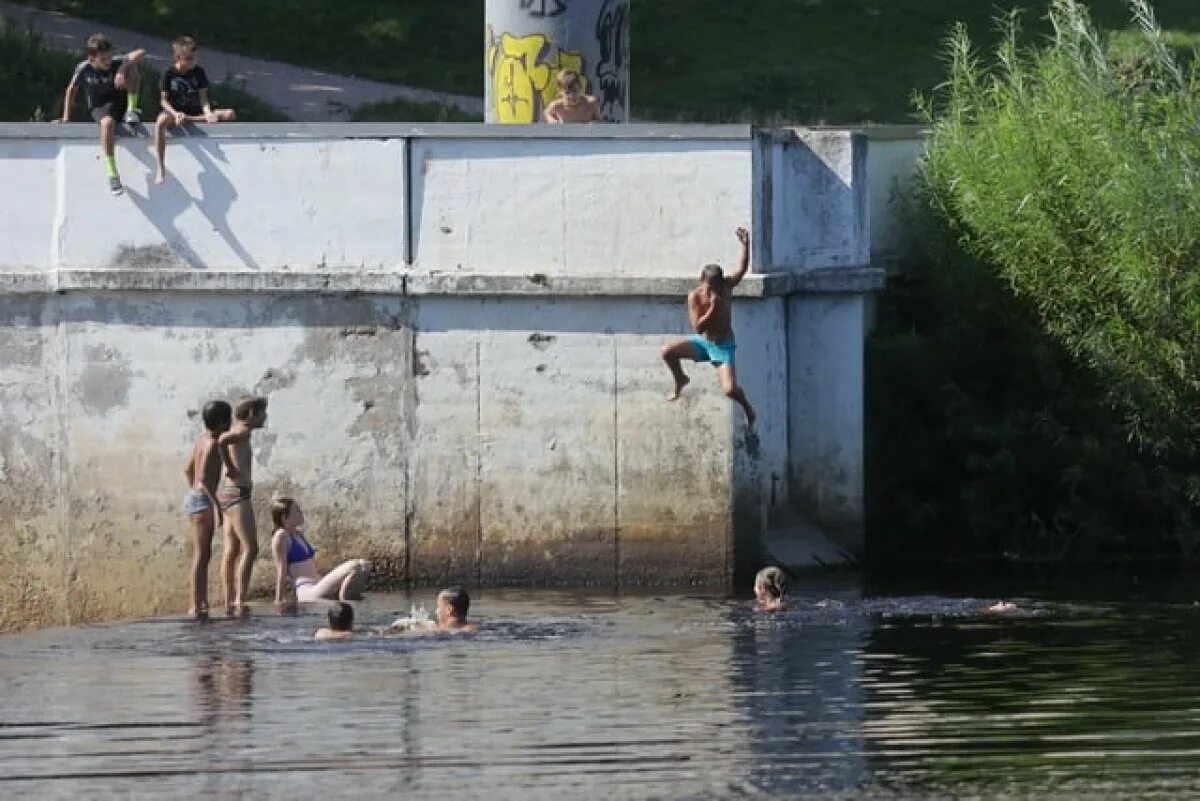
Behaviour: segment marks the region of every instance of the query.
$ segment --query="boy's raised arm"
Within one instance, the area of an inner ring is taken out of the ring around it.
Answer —
[[[735,234],[741,244],[741,250],[738,265],[734,272],[729,278],[727,282],[731,288],[737,286],[745,276],[748,270],[750,258],[749,250],[750,240],[750,235],[746,228],[740,227],[736,229]]]

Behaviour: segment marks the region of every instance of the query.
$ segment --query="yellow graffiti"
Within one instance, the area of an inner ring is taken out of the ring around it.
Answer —
[[[553,47],[545,35],[537,34],[519,37],[504,33],[497,38],[489,28],[486,62],[489,75],[493,83],[493,106],[496,121],[503,123],[530,123],[540,120],[541,111],[558,96],[559,92],[555,78],[558,70],[571,69],[583,73],[583,57],[581,52],[564,50]],[[582,78],[585,91],[587,78]]]

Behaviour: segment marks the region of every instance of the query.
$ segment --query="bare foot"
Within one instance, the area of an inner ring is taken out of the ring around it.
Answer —
[[[166,175],[164,169],[160,167],[156,170],[155,179],[155,184],[160,185],[164,184],[166,179]]]
[[[682,381],[676,380],[675,386],[673,392],[667,395],[667,401],[674,401],[679,398],[684,388],[690,383],[690,379],[685,376]]]

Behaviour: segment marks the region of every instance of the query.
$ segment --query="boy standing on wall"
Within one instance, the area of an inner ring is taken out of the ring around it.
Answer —
[[[679,364],[683,358],[699,362],[711,362],[717,369],[724,394],[742,407],[749,427],[753,427],[757,415],[744,392],[737,383],[734,363],[736,346],[732,325],[732,291],[744,277],[749,267],[749,232],[744,228],[738,228],[735,233],[741,245],[738,267],[732,275],[726,279],[721,267],[715,264],[706,265],[701,273],[699,286],[688,293],[687,304],[689,318],[696,335],[674,341],[663,347],[661,354],[674,379],[674,389],[667,400],[675,401],[690,381]]]
[[[157,165],[155,184],[164,184],[166,176],[165,160],[166,138],[166,129],[175,126],[181,126],[187,122],[200,122],[215,123],[235,120],[235,112],[231,109],[213,109],[208,98],[209,84],[205,70],[197,63],[197,42],[192,37],[180,36],[172,43],[173,63],[162,75],[160,89],[162,110],[157,119],[155,131],[155,142]]]
[[[561,95],[550,103],[542,114],[545,122],[553,124],[599,122],[604,121],[599,104],[595,97],[583,93],[581,76],[575,70],[563,70],[558,73],[556,80]]]
[[[90,115],[99,124],[101,145],[108,175],[110,191],[116,197],[124,193],[118,173],[115,156],[116,127],[119,120],[132,127],[140,124],[139,96],[140,80],[138,64],[146,51],[139,49],[122,56],[113,56],[113,44],[105,35],[97,33],[88,38],[86,45],[86,59],[78,64],[65,91],[62,122],[69,122],[75,94],[81,84],[84,90]]]
[[[223,401],[213,401],[206,404],[202,412],[205,431],[196,442],[185,469],[189,490],[184,502],[185,511],[189,519],[193,547],[191,581],[192,605],[188,615],[201,620],[208,618],[208,574],[213,534],[223,521],[220,509],[215,497],[222,467],[222,461],[218,447],[219,437],[230,429],[232,421],[231,405]]]
[[[264,426],[267,419],[267,400],[261,396],[241,399],[234,407],[235,424],[218,441],[225,472],[217,493],[217,499],[220,509],[224,514],[224,551],[222,561],[222,577],[225,593],[226,613],[230,615],[242,614],[248,611],[246,600],[254,561],[258,551],[255,516],[251,501],[252,487],[252,464],[251,433]]]

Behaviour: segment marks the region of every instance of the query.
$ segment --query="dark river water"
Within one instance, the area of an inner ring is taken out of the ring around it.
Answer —
[[[72,799],[657,798],[1187,797],[1200,794],[1200,609],[1191,603],[1018,600],[1018,612],[992,617],[981,611],[994,600],[915,595],[864,598],[858,589],[828,587],[799,593],[789,613],[756,613],[744,599],[673,596],[588,596],[548,593],[482,593],[471,612],[485,627],[479,634],[314,642],[320,615],[277,616],[265,605],[252,619],[199,624],[167,619],[0,637],[0,799]],[[374,595],[358,607],[359,622],[380,627],[411,608],[408,595]],[[431,605],[432,593],[412,596]]]

